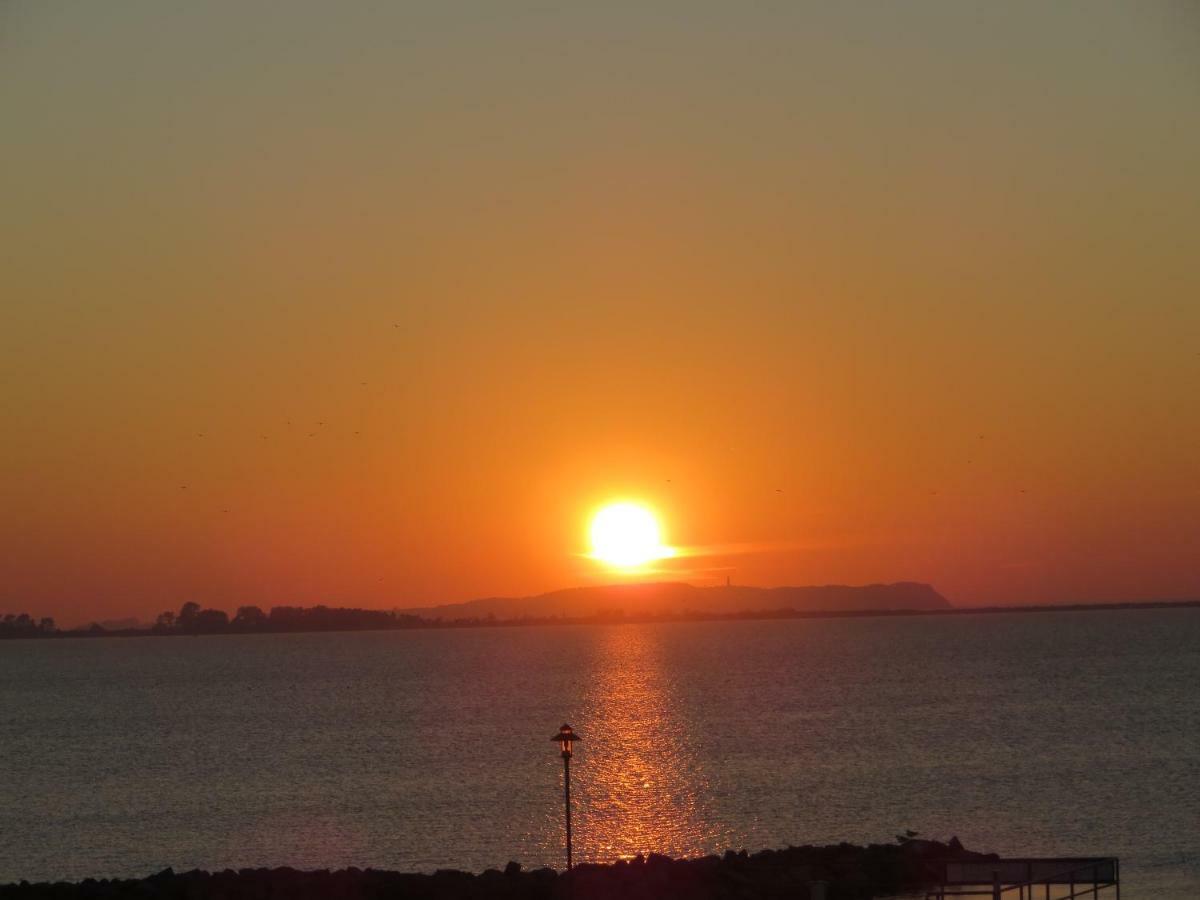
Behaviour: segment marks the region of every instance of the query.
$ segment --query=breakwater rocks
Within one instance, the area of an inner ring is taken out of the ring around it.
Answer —
[[[895,844],[810,846],[677,860],[657,855],[609,864],[580,864],[570,875],[547,868],[524,870],[518,863],[476,874],[444,869],[433,874],[413,874],[371,869],[300,871],[289,868],[175,872],[169,869],[140,880],[88,880],[78,883],[23,883],[0,886],[0,900],[106,900],[119,897],[143,900],[383,900],[390,897],[406,900],[640,900],[816,900],[822,889],[813,882],[823,882],[826,900],[857,900],[920,888],[934,881],[941,860],[997,858],[966,850],[954,838],[948,843],[907,839]]]

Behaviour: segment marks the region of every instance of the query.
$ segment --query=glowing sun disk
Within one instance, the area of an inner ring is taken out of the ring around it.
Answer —
[[[620,502],[604,506],[593,517],[590,528],[591,557],[600,561],[619,568],[633,568],[673,555],[672,548],[663,545],[660,528],[657,519],[649,509],[636,503]]]

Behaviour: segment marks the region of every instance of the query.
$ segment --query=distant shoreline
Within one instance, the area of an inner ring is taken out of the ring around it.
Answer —
[[[970,607],[942,609],[812,610],[781,609],[728,613],[690,612],[635,615],[611,613],[578,617],[461,618],[457,619],[424,618],[404,616],[390,624],[279,627],[270,625],[248,628],[229,627],[218,630],[165,630],[157,627],[116,629],[110,630],[96,627],[9,634],[0,631],[0,640],[126,637],[186,637],[227,635],[427,630],[628,624],[632,625],[683,622],[719,622],[801,619],[877,618],[1048,613],[1200,608],[1200,599],[1182,600]]]

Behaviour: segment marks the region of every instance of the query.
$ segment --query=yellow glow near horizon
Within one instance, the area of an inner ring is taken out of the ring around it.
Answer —
[[[651,510],[640,504],[622,501],[606,505],[596,512],[590,526],[591,557],[610,566],[628,569],[640,567],[652,561],[673,556],[673,549],[663,544],[659,522]]]

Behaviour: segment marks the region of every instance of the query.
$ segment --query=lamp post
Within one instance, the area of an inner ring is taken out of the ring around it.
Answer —
[[[559,744],[564,767],[564,793],[567,871],[571,871],[573,866],[572,852],[571,804],[570,799],[570,760],[573,754],[573,742],[582,740],[573,731],[570,725],[564,723],[551,740]]]

